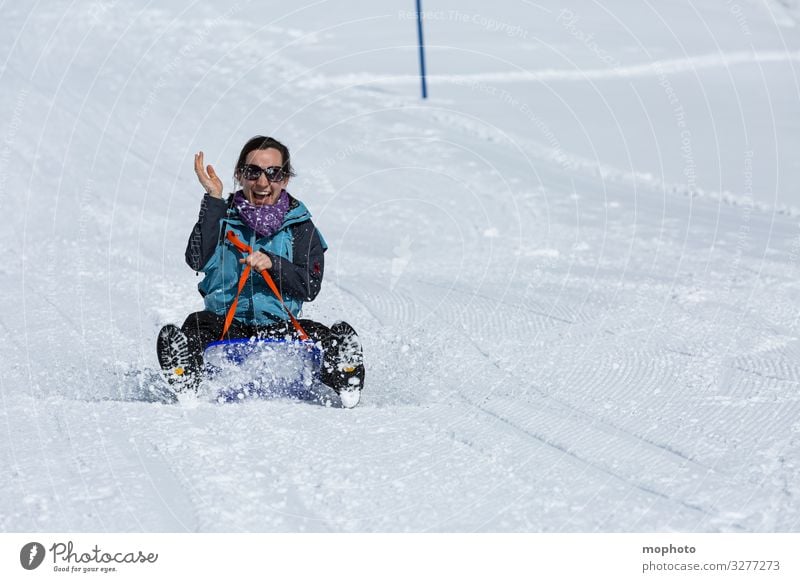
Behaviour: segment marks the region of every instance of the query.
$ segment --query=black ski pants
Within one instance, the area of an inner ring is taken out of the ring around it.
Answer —
[[[225,317],[209,311],[201,311],[190,314],[182,325],[181,329],[187,338],[190,358],[190,368],[196,373],[203,369],[203,352],[208,344],[220,340],[225,321]],[[231,324],[224,339],[271,338],[286,338],[299,339],[298,334],[290,322],[279,322],[261,326],[249,325],[234,319]],[[299,322],[311,340],[315,342],[321,342],[324,349],[329,346],[332,337],[331,330],[323,324],[307,319],[300,319]],[[325,350],[326,360],[331,359],[334,355],[331,350]],[[324,368],[333,368],[333,362],[324,362]],[[323,372],[323,381],[328,384],[327,375]]]

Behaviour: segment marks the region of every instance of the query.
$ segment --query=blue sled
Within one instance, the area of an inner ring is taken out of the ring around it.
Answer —
[[[303,400],[324,400],[319,393],[319,371],[322,360],[322,350],[314,342],[306,341],[268,338],[264,339],[239,339],[218,341],[208,345],[204,352],[206,383],[210,387],[218,402],[239,402],[250,399],[269,399],[286,397]]]

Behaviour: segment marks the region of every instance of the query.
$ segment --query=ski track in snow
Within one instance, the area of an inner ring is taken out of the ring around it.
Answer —
[[[456,84],[487,83],[498,84],[526,82],[581,81],[593,80],[624,79],[648,76],[672,75],[682,73],[691,73],[710,68],[724,68],[740,66],[800,61],[800,51],[778,51],[742,52],[717,53],[651,62],[633,65],[594,69],[577,66],[573,69],[557,70],[553,69],[495,72],[455,75],[441,74],[432,74],[427,76],[431,83],[443,82]],[[313,76],[309,79],[300,81],[300,87],[315,89],[335,87],[350,87],[373,84],[382,86],[419,84],[419,75],[381,75],[366,73],[354,73],[340,76]]]
[[[288,32],[291,51],[276,36],[254,45],[241,30],[280,30],[199,6],[197,16],[176,19],[178,2],[156,11],[102,15],[104,27],[71,8],[43,51],[33,31],[16,41],[0,76],[9,86],[0,99],[6,148],[0,154],[3,192],[20,192],[24,203],[0,199],[12,230],[3,232],[0,294],[7,304],[0,327],[19,340],[0,347],[0,458],[10,477],[0,485],[0,531],[796,531],[800,517],[800,348],[797,312],[797,210],[772,208],[705,183],[688,186],[637,168],[624,169],[569,151],[511,115],[499,126],[474,116],[450,99],[423,104],[404,96],[413,75],[328,72],[319,57],[348,35],[347,23],[314,34],[311,22]],[[301,171],[292,190],[308,204],[330,245],[322,294],[303,315],[326,322],[345,318],[357,328],[364,344],[368,386],[358,409],[342,410],[323,398],[262,400],[222,406],[190,395],[165,405],[153,351],[157,328],[200,308],[196,279],[181,262],[185,238],[195,218],[198,195],[187,159],[200,147],[222,169],[250,133],[272,131],[289,142]],[[451,85],[500,84],[522,96],[530,83],[642,79],[728,70],[733,77],[756,68],[781,92],[794,86],[770,76],[770,66],[800,61],[800,51],[726,50],[608,68],[592,67],[432,75],[429,81]],[[192,33],[211,23],[220,44],[192,41]],[[259,96],[242,90],[242,78],[269,88]],[[67,7],[37,17],[43,30]],[[41,192],[56,192],[56,205]]]

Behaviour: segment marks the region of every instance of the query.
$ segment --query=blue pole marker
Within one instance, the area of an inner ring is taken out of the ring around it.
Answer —
[[[417,14],[419,48],[420,68],[422,95],[423,100],[427,98],[426,73],[425,63],[424,44],[423,36],[422,13],[421,0],[416,0]]]

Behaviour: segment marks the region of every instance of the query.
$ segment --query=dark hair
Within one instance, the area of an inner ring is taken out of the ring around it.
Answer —
[[[253,151],[274,148],[280,152],[282,159],[282,168],[288,176],[295,176],[294,170],[291,164],[289,149],[283,144],[274,138],[260,135],[248,140],[243,147],[237,161],[235,171],[235,176],[237,180],[240,171],[246,164],[247,156]]]

